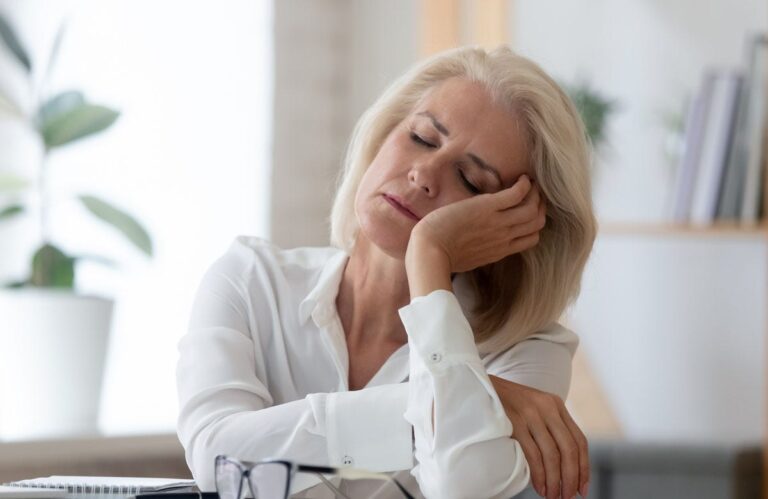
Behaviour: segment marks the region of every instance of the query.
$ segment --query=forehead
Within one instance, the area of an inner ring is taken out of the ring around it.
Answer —
[[[463,78],[450,78],[433,88],[418,102],[413,111],[413,116],[428,110],[450,133],[449,139],[458,139],[467,143],[468,150],[499,169],[504,179],[508,180],[528,171],[527,133],[522,122],[512,110],[501,104],[494,101],[490,93],[481,83],[473,82]]]

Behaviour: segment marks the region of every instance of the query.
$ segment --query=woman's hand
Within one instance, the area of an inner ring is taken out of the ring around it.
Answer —
[[[540,197],[539,192],[526,175],[522,175],[513,186],[496,193],[479,195],[441,207],[431,212],[415,225],[410,239],[418,241],[418,245],[425,245],[441,250],[449,260],[450,273],[465,272],[498,261],[507,256],[529,249],[538,243],[540,230],[544,227],[546,211],[545,205]]]
[[[532,484],[539,494],[549,499],[560,498],[571,499],[578,491],[583,498],[587,493],[590,474],[587,439],[572,419],[563,402],[558,396],[538,390],[491,375],[489,375],[491,381],[513,426],[512,437],[520,443],[530,468]]]

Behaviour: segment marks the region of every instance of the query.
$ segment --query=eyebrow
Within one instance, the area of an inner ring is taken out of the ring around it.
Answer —
[[[487,171],[494,175],[500,184],[505,186],[497,169],[487,163],[473,153],[468,153],[468,155],[478,167]],[[417,113],[417,116],[424,116],[429,118],[436,129],[442,134],[446,136],[450,136],[450,133],[446,127],[442,124],[428,111]]]
[[[450,133],[445,126],[440,123],[429,111],[424,111],[416,114],[419,116],[425,116],[429,118],[436,129],[443,135],[450,136]]]
[[[471,153],[468,153],[468,155],[476,164],[476,165],[485,170],[488,171],[494,175],[500,184],[504,187],[504,183],[502,180],[500,175],[496,169],[490,165],[484,162],[482,159]]]

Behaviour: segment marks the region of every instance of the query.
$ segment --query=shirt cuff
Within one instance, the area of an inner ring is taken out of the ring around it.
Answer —
[[[421,368],[433,371],[458,363],[481,362],[471,327],[465,316],[455,295],[450,291],[439,289],[424,296],[417,297],[408,305],[399,309],[399,315],[409,337],[410,361],[417,363],[410,368]]]
[[[404,418],[409,392],[407,383],[376,386],[355,391],[329,393],[326,402],[326,436],[328,445],[329,461],[331,466],[349,466],[381,472],[409,469],[413,468],[413,452],[412,427]]]

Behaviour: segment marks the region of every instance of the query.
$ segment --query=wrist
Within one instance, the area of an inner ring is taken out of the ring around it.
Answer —
[[[444,249],[417,234],[412,234],[406,251],[405,264],[410,289],[411,299],[428,294],[437,289],[443,289],[452,291],[451,272],[451,266],[450,259]]]

